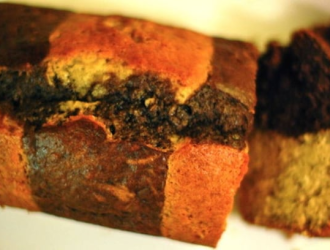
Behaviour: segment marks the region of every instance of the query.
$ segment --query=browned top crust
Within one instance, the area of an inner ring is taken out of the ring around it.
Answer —
[[[38,108],[39,117],[46,112],[43,122],[56,112],[52,107],[58,106],[58,102],[79,100],[94,105],[99,112],[109,112],[98,106],[95,102],[128,102],[124,100],[133,96],[125,97],[115,101],[114,92],[118,93],[125,88],[131,90],[132,81],[135,89],[140,85],[143,90],[134,95],[149,109],[165,110],[171,121],[180,131],[187,126],[195,131],[183,134],[194,137],[201,132],[195,132],[196,123],[211,124],[218,127],[210,130],[221,130],[222,143],[242,148],[247,134],[252,125],[255,102],[255,80],[257,52],[252,44],[209,37],[192,31],[162,25],[147,21],[118,16],[103,16],[80,14],[64,11],[9,4],[0,4],[1,17],[0,22],[2,45],[0,49],[0,96],[11,102],[20,103],[20,107],[29,106],[20,101],[34,98],[43,102],[56,101],[45,112]],[[163,93],[165,102],[161,104],[157,103],[157,99],[151,94],[156,90]],[[35,107],[35,102],[27,111],[22,112],[26,116]],[[126,119],[131,121],[133,116],[137,118],[139,110]],[[181,108],[170,107],[173,102]],[[150,85],[146,87],[141,83],[146,82]],[[154,102],[160,107],[155,108]],[[208,108],[201,113],[202,108]],[[35,117],[31,120],[39,119]]]
[[[256,121],[259,126],[274,129],[288,135],[298,136],[303,133],[310,132],[315,132],[321,129],[330,128],[330,44],[330,26],[323,26],[312,29],[305,29],[295,32],[289,45],[284,47],[276,43],[270,43],[267,51],[260,59],[258,76],[257,81],[257,88],[258,102],[256,114]]]
[[[193,88],[206,81],[210,68],[210,59],[213,51],[211,38],[183,29],[175,29],[171,27],[161,26],[151,22],[139,20],[118,16],[109,16],[105,17],[77,14],[70,14],[67,19],[60,24],[50,36],[51,47],[48,55],[46,59],[52,62],[58,60],[62,63],[70,62],[72,58],[89,57],[105,58],[122,70],[121,74],[118,78],[124,78],[133,72],[142,74],[150,71],[156,73],[177,83],[183,86],[188,86]]]
[[[128,18],[120,16],[100,16],[79,14],[63,11],[9,4],[1,4],[0,9],[2,14],[0,24],[2,45],[0,49],[0,66],[11,67],[15,66],[26,67],[40,63],[47,63],[58,60],[62,63],[93,55],[98,58],[106,59],[126,72],[121,72],[124,76],[134,72],[142,73],[149,72],[154,72],[177,83],[181,86],[196,89],[210,77],[214,76],[219,84],[225,85],[232,91],[236,91],[249,95],[243,98],[244,103],[252,107],[255,101],[254,94],[254,73],[256,66],[254,62],[257,56],[256,49],[250,44],[239,42],[231,42],[220,39],[215,39],[192,31],[160,25],[147,21]]]

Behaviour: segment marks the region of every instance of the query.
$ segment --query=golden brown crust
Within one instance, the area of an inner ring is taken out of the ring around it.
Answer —
[[[24,208],[30,210],[39,210],[38,206],[34,201],[27,174],[27,161],[26,156],[22,148],[23,127],[10,117],[0,112],[0,146],[1,150],[0,159],[0,206],[8,205],[9,206]]]
[[[83,95],[91,85],[103,82],[114,75],[120,79],[125,79],[133,74],[155,74],[161,79],[169,80],[176,92],[176,99],[183,104],[188,98],[208,80],[239,100],[252,112],[256,101],[254,80],[256,68],[257,50],[252,44],[215,38],[184,29],[166,26],[143,20],[128,18],[120,16],[101,16],[82,14],[10,4],[0,4],[0,9],[6,15],[2,16],[4,29],[0,35],[4,44],[3,48],[0,52],[4,55],[0,60],[0,67],[17,67],[25,71],[31,71],[35,65],[47,67],[47,77],[50,85],[63,84],[79,91]],[[29,20],[29,26],[22,28],[23,20]],[[96,95],[104,94],[101,84]],[[14,20],[11,18],[14,14],[18,18]],[[80,80],[81,73],[85,74]]]
[[[56,28],[50,36],[50,50],[49,54],[45,60],[48,62],[48,67],[53,67],[52,62],[59,60],[59,64],[63,63],[65,64],[73,58],[83,58],[83,60],[88,60],[88,56],[106,60],[117,67],[122,67],[122,75],[126,77],[134,72],[138,74],[153,73],[189,89],[197,89],[201,84],[205,82],[211,68],[210,64],[213,52],[212,38],[191,31],[164,26],[147,21],[133,19],[117,16],[112,16],[106,17],[76,14],[72,14]],[[117,74],[121,72],[113,72]]]
[[[226,227],[226,218],[232,209],[234,196],[241,181],[247,170],[248,156],[246,152],[237,150],[226,146],[211,144],[197,144],[185,143],[169,157],[167,178],[165,186],[165,201],[162,213],[163,218],[161,228],[162,234],[170,238],[183,240],[194,243],[203,244],[215,247],[221,235]]]
[[[49,80],[54,73],[58,73],[57,69],[61,70],[74,60],[75,65],[79,62],[90,63],[100,63],[100,68],[95,69],[94,76],[90,76],[91,80],[98,76],[99,80],[108,77],[109,71],[113,73],[120,79],[124,79],[133,74],[143,74],[150,73],[155,74],[164,79],[169,79],[177,93],[176,99],[182,103],[208,80],[220,89],[238,99],[253,111],[256,102],[255,93],[255,85],[249,83],[254,82],[257,66],[256,62],[258,53],[253,45],[245,42],[233,41],[217,38],[213,38],[194,32],[182,29],[160,25],[149,21],[133,19],[117,16],[108,16],[108,17],[72,14],[54,30],[50,36],[50,51],[45,61],[49,69]]]

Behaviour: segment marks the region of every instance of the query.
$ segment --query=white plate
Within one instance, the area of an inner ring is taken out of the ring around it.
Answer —
[[[254,42],[261,50],[269,39],[277,39],[283,42],[288,41],[291,33],[295,29],[319,23],[330,18],[330,4],[326,4],[328,0],[321,1],[311,0],[212,0],[111,0],[76,1],[62,0],[30,0],[16,2],[45,6],[57,7],[81,11],[97,13],[113,13],[145,18],[163,23],[192,29],[206,34],[241,39]],[[0,250],[70,250],[74,249],[85,250],[119,249],[168,250],[201,250],[210,248],[175,241],[159,237],[154,237],[111,229],[56,217],[40,213],[29,213],[23,210],[12,208],[0,209]],[[217,249],[226,250],[246,249],[261,250],[267,249],[294,250],[330,250],[330,239],[311,239],[296,235],[290,238],[277,231],[246,224],[240,217],[238,213],[234,211],[228,218],[228,227],[218,245]]]

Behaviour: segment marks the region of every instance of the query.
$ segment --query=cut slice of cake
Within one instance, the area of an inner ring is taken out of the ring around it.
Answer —
[[[330,26],[321,26],[316,28],[300,30],[294,33],[290,45],[284,46],[274,43],[270,44],[267,51],[259,60],[259,71],[257,79],[257,93],[258,101],[256,109],[256,126],[249,140],[250,146],[250,158],[249,171],[243,183],[239,193],[240,209],[245,219],[255,224],[282,229],[289,232],[306,234],[312,236],[330,236],[330,91]]]

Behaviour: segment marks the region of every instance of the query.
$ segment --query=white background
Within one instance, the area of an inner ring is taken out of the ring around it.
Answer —
[[[69,0],[29,0],[25,1],[8,1],[63,8],[79,11],[105,14],[110,13],[120,14],[149,19],[162,23],[187,28],[207,34],[245,40],[255,43],[262,51],[267,41],[275,38],[283,43],[287,42],[293,30],[322,22],[330,19],[330,0],[324,0],[221,0],[97,0],[87,1]],[[126,232],[73,221],[39,213],[29,213],[23,210],[12,208],[0,209],[0,250],[68,250],[77,249],[82,250],[125,249],[136,250],[140,249],[147,250],[205,250],[210,248],[175,241],[159,237],[155,237]],[[311,239],[296,235],[289,237],[275,230],[249,225],[242,221],[238,212],[234,211],[229,217],[227,229],[219,243],[217,249],[226,250],[250,249],[257,250],[330,250],[330,239]]]

